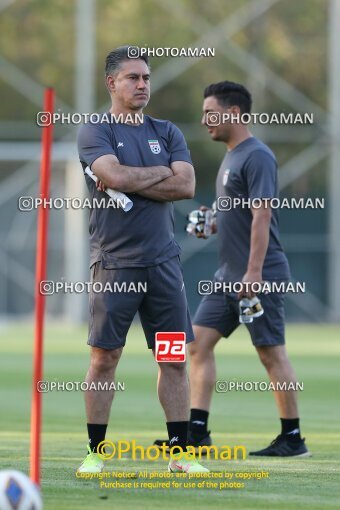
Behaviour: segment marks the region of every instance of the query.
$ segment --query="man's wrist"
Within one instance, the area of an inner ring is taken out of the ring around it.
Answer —
[[[255,274],[261,276],[262,274],[262,267],[260,267],[248,266],[247,269],[246,274]]]
[[[164,166],[166,176],[165,174],[165,177],[170,177],[174,175],[173,171],[170,167],[166,167]]]

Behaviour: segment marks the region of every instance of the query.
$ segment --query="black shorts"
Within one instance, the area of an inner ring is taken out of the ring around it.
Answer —
[[[253,322],[245,325],[249,332],[254,346],[268,346],[283,345],[285,342],[285,325],[284,294],[280,293],[270,293],[268,294],[261,294],[259,297],[264,310],[264,314],[258,318],[254,318]],[[239,320],[239,303],[235,296],[228,295],[221,292],[204,296],[197,310],[193,320],[193,325],[202,326],[215,329],[220,332],[222,336],[229,337],[234,330],[240,325]]]
[[[104,292],[93,292],[99,285],[93,285],[90,294],[89,333],[88,344],[92,346],[107,349],[116,349],[125,345],[127,333],[136,314],[138,311],[149,349],[154,349],[156,332],[185,332],[187,344],[194,339],[183,279],[181,264],[178,255],[161,264],[152,267],[140,268],[104,269],[101,262],[94,263],[91,268],[91,283],[100,282]],[[105,283],[107,288],[113,289],[105,291]]]

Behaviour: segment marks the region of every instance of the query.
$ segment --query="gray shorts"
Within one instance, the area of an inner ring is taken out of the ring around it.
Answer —
[[[249,332],[254,346],[268,346],[283,345],[285,342],[285,326],[284,295],[280,293],[259,294],[264,311],[263,315],[255,319],[249,324],[245,324]],[[239,320],[239,303],[235,296],[227,295],[222,292],[204,296],[200,303],[193,320],[193,325],[202,326],[215,329],[220,332],[222,336],[229,337],[234,330],[240,325]]]
[[[91,283],[100,282],[105,291],[105,284],[115,292],[106,291],[98,293],[91,290],[89,304],[89,333],[88,344],[92,346],[107,349],[116,349],[125,345],[127,333],[136,314],[138,311],[149,349],[154,349],[156,332],[185,332],[187,344],[194,339],[183,279],[181,264],[178,255],[161,264],[152,267],[142,268],[104,269],[101,262],[94,263],[91,268]]]

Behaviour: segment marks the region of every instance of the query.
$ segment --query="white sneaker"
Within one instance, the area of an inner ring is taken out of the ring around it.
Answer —
[[[173,455],[169,463],[168,467],[168,471],[173,472],[195,473],[196,472],[209,472],[209,470],[201,465],[192,454],[186,453],[185,452],[182,454]]]
[[[104,462],[97,453],[91,451],[90,447],[88,445],[87,448],[89,453],[88,454],[78,469],[77,472],[84,473],[101,473],[104,467]]]

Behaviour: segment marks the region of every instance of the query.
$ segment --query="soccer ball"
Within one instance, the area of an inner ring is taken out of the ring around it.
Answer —
[[[4,470],[0,472],[0,510],[42,510],[42,501],[39,489],[26,475],[18,471],[12,470]]]

